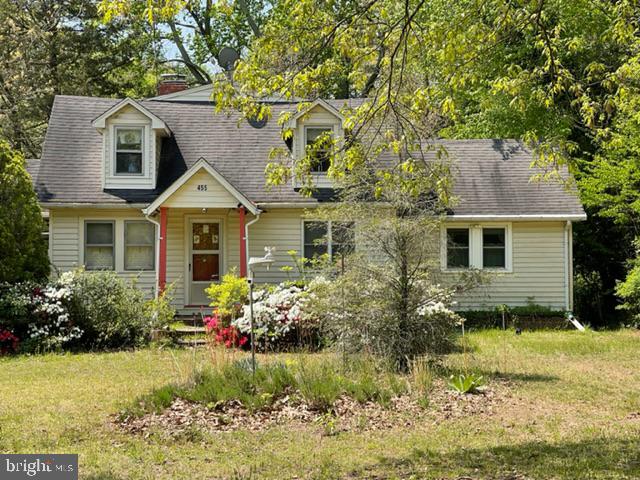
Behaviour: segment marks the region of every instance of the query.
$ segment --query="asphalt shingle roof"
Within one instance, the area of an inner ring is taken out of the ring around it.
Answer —
[[[284,145],[276,120],[271,120],[262,128],[255,128],[233,115],[215,114],[209,103],[184,103],[153,100],[145,100],[138,102],[163,120],[172,132],[172,136],[163,140],[156,190],[102,190],[102,138],[91,122],[120,100],[86,97],[56,96],[40,163],[34,182],[41,201],[45,203],[95,203],[112,204],[135,203],[149,204],[202,156],[239,190],[255,203],[290,202],[315,203],[315,199],[304,198],[289,185],[271,189],[265,187],[264,172],[271,148]],[[489,215],[554,214],[581,215],[583,210],[574,192],[566,190],[562,184],[549,182],[533,183],[529,181],[533,171],[529,168],[532,158],[531,153],[518,142],[510,140],[447,140],[442,142],[454,164],[455,180],[454,193],[461,199],[453,212],[460,215],[483,214]],[[273,119],[283,110],[294,111],[295,104],[275,104],[272,108]],[[330,101],[338,109],[345,101]]]

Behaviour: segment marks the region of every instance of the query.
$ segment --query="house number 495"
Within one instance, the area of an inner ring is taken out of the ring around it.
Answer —
[[[198,184],[197,186],[197,190],[200,191],[207,191],[207,185],[205,184]]]

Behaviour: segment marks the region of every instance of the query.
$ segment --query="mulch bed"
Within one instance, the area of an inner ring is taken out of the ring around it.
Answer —
[[[114,426],[129,433],[148,437],[154,433],[166,437],[179,437],[194,431],[205,431],[209,433],[237,431],[262,431],[277,425],[305,428],[316,428],[321,434],[330,435],[346,431],[372,431],[415,426],[419,424],[436,424],[447,420],[474,415],[490,416],[496,414],[511,395],[511,383],[505,380],[493,380],[482,393],[462,395],[452,391],[443,381],[435,381],[427,407],[420,406],[413,397],[406,395],[393,398],[390,406],[386,407],[374,402],[359,403],[346,396],[340,397],[329,412],[318,411],[294,393],[278,399],[268,407],[252,413],[235,400],[210,407],[177,398],[168,409],[160,413],[150,413],[141,417],[113,418]]]

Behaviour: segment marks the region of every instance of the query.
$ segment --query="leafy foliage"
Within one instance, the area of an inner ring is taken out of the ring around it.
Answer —
[[[151,96],[155,91],[153,39],[147,28],[122,19],[106,25],[101,23],[96,4],[94,0],[0,0],[0,123],[0,138],[9,141],[12,146],[31,158],[38,158],[48,118],[51,112],[54,95],[127,96]]]
[[[206,290],[207,295],[212,301],[211,306],[215,307],[218,313],[227,323],[236,318],[242,313],[242,308],[248,301],[249,287],[246,279],[239,277],[233,269],[224,275],[220,283],[212,283]]]
[[[473,373],[461,374],[457,375],[451,375],[449,379],[448,385],[457,392],[462,394],[471,393],[476,393],[481,390],[485,383],[484,377]]]
[[[24,158],[19,152],[12,150],[6,142],[0,141],[0,207],[0,282],[18,282],[28,280],[43,280],[49,273],[48,247],[42,235],[44,227],[41,213],[29,175],[26,171]]]
[[[72,315],[76,322],[85,331],[83,342],[93,348],[104,349],[134,347],[145,343],[148,339],[149,332],[154,320],[145,314],[145,303],[144,292],[129,283],[115,272],[105,271],[81,273],[77,276],[74,286],[74,303]]]
[[[625,280],[616,286],[616,294],[624,301],[618,308],[628,311],[632,316],[632,320],[635,325],[640,325],[640,258],[637,256],[631,263],[631,267]],[[640,249],[640,242],[636,242],[636,246]]]

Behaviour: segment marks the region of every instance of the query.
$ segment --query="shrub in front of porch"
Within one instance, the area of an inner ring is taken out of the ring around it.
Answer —
[[[322,342],[319,336],[319,318],[308,311],[307,304],[313,282],[308,285],[302,285],[285,282],[277,285],[266,286],[254,292],[254,303],[253,307],[254,323],[254,332],[257,348],[264,351],[283,350],[299,347],[312,348],[318,348]],[[242,334],[250,335],[250,307],[245,304],[242,316],[236,319],[232,323]]]
[[[254,291],[254,330],[257,348],[262,351],[275,350],[284,350],[295,347],[317,347],[320,343],[319,334],[319,325],[316,317],[306,314],[305,303],[308,296],[308,287],[302,282],[285,282],[278,285],[262,285]],[[214,308],[212,316],[205,317],[204,322],[210,337],[215,343],[223,344],[228,347],[249,347],[246,339],[250,337],[250,326],[249,289],[246,279],[238,277],[234,269],[227,273],[220,283],[214,283],[206,290]]]

